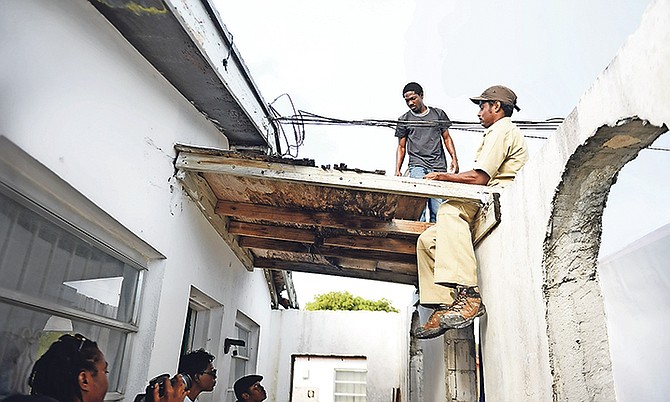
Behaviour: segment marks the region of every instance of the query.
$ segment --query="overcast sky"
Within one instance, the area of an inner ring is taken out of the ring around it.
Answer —
[[[289,94],[296,108],[323,116],[347,119],[395,119],[407,110],[401,92],[405,83],[417,80],[424,88],[426,104],[443,108],[452,120],[476,121],[477,107],[468,100],[493,84],[507,85],[517,93],[521,110],[513,119],[536,120],[566,116],[577,104],[581,96],[610,62],[626,39],[639,25],[642,14],[651,1],[646,0],[476,1],[428,0],[415,1],[400,0],[214,0],[220,15],[267,103],[285,93]],[[317,165],[344,163],[351,167],[371,170],[382,169],[392,175],[397,141],[389,128],[307,126],[304,145],[297,156],[316,160]],[[623,234],[608,235],[609,220],[613,228],[629,220],[625,203],[611,200],[618,196],[615,185],[606,213],[603,253],[610,253],[670,219],[663,214]],[[293,274],[302,307],[314,295],[331,289],[356,291],[357,286],[330,278],[326,281],[308,281],[299,274]],[[481,134],[451,130],[462,170],[469,170]],[[643,151],[645,163],[636,161],[644,175],[670,168],[670,152]],[[365,285],[364,298],[406,298],[408,287],[387,287]],[[636,187],[636,206],[648,199],[649,187],[631,179],[630,184]],[[287,97],[281,97],[273,105],[283,115],[293,114]],[[542,146],[544,139],[529,139],[531,154]],[[627,181],[623,170],[617,185],[624,188]],[[662,190],[661,199],[670,200],[670,190]]]

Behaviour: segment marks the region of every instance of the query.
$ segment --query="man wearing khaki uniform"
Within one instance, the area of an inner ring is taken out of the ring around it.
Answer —
[[[477,286],[477,263],[471,238],[470,225],[479,208],[479,204],[448,200],[440,205],[437,215],[437,223],[420,235],[417,244],[417,258],[419,282],[420,304],[436,308],[426,323],[415,331],[415,337],[423,339],[434,338],[453,328],[463,328],[473,323],[473,319],[486,313]],[[526,142],[520,130],[510,119],[514,109],[520,110],[516,104],[517,98],[513,91],[503,86],[494,86],[487,89],[479,97],[469,98],[480,107],[478,117],[485,130],[482,142],[476,154],[475,166],[472,170],[461,173],[432,172],[425,176],[426,179],[502,187],[511,182],[528,159]]]

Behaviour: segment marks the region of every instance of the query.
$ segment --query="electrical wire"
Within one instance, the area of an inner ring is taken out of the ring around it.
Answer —
[[[304,142],[305,126],[310,125],[353,126],[363,126],[384,127],[394,129],[400,124],[409,127],[432,127],[444,124],[445,120],[415,121],[387,120],[377,119],[348,120],[323,116],[301,110],[296,111],[291,100],[291,102],[294,112],[292,116],[282,116],[278,114],[272,119],[280,125],[291,125],[294,129],[299,128],[300,134],[296,134],[296,143],[295,148],[297,157],[297,148]],[[565,119],[558,117],[542,121],[526,120],[515,120],[513,121],[522,131],[555,131]],[[484,129],[479,122],[456,121],[452,120],[449,129],[456,130],[483,133]],[[548,136],[524,133],[525,138],[540,139],[548,139]],[[647,147],[648,150],[663,151],[670,151],[670,148],[660,147]]]
[[[273,115],[270,119],[278,123],[278,133],[284,141],[286,146],[285,151],[281,153],[280,157],[290,156],[294,158],[298,157],[299,148],[303,145],[305,136],[305,124],[300,117],[300,111],[296,110],[294,103],[289,94],[283,93],[270,102],[268,106]],[[282,97],[286,97],[290,104],[293,114],[297,118],[292,121],[281,122],[283,118],[273,105],[276,102]],[[293,139],[291,142],[282,124],[290,124],[293,132]]]
[[[377,119],[348,120],[322,116],[309,112],[299,110],[291,116],[280,116],[272,117],[274,121],[281,124],[299,125],[303,127],[303,131],[305,125],[324,125],[347,126],[365,126],[384,127],[394,129],[400,124],[409,127],[432,127],[444,124],[445,120],[413,121],[387,120]],[[554,118],[543,121],[529,121],[519,120],[514,122],[521,130],[554,130],[563,122],[563,118]],[[478,122],[451,121],[450,129],[477,132],[483,132],[484,130]]]

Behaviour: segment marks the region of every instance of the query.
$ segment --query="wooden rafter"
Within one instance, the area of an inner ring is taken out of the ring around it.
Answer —
[[[297,261],[289,261],[265,258],[257,258],[256,263],[259,268],[272,269],[287,270],[299,272],[313,273],[336,276],[375,280],[413,285],[417,283],[416,274],[400,273],[389,270],[371,270],[347,269],[333,265]]]
[[[294,224],[364,231],[376,231],[397,234],[413,235],[417,236],[432,224],[431,223],[394,219],[388,221],[373,217],[361,216],[345,216],[336,213],[283,208],[264,205],[243,203],[219,200],[215,209],[216,213],[223,216],[256,220],[278,222],[286,224]]]
[[[304,229],[281,226],[232,221],[229,226],[229,232],[234,235],[241,236],[263,238],[278,240],[284,240],[305,243],[314,243],[318,237],[313,229]]]
[[[271,250],[275,250],[306,254],[315,254],[330,257],[344,257],[357,259],[378,261],[380,260],[404,263],[415,263],[416,259],[415,254],[405,254],[393,252],[386,252],[353,248],[339,247],[301,243],[279,240],[258,238],[254,237],[240,237],[238,241],[241,247]]]
[[[416,236],[402,239],[385,237],[369,236],[343,235],[320,235],[316,229],[304,229],[265,224],[260,224],[232,221],[229,226],[229,232],[234,235],[250,237],[289,241],[293,242],[314,244],[317,243],[327,246],[367,250],[371,250],[414,255],[416,251]]]

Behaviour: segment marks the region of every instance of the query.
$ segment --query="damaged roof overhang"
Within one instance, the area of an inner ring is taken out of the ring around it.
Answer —
[[[266,149],[272,147],[269,137],[275,131],[267,118],[270,114],[267,106],[254,83],[229,34],[208,1],[132,0],[89,0],[92,5],[180,92],[224,134],[233,148],[249,148]]]
[[[176,165],[179,178],[204,215],[249,270],[260,268],[306,272],[369,279],[406,284],[415,284],[417,280],[415,251],[417,237],[432,224],[417,221],[428,197],[459,199],[484,205],[479,221],[485,222],[473,231],[476,242],[495,226],[499,219],[497,196],[489,187],[388,176],[351,170],[315,167],[312,160],[292,160],[246,155],[235,152],[178,145]]]

